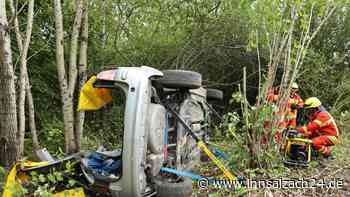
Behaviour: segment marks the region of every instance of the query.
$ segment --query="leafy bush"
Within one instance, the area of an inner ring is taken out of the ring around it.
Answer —
[[[35,171],[30,172],[29,177],[30,181],[24,182],[23,186],[28,193],[32,194],[36,197],[49,197],[53,194],[64,190],[71,189],[76,187],[78,182],[78,175],[75,167],[77,163],[73,162],[67,162],[63,167],[57,168],[53,168],[48,171],[39,172]]]
[[[63,154],[64,144],[64,128],[63,123],[61,120],[55,119],[51,119],[53,120],[44,123],[42,129],[40,130],[39,137],[42,148],[43,147],[47,148],[47,150],[51,153],[56,156],[60,156]]]
[[[113,99],[111,103],[108,104],[101,109],[97,111],[89,111],[85,113],[84,134],[82,141],[82,149],[89,150],[96,149],[97,147],[102,145],[109,149],[121,148],[123,143],[124,123],[125,97],[124,93],[119,89],[112,91],[112,95]]]
[[[0,195],[5,181],[6,176],[6,172],[4,168],[0,166]]]

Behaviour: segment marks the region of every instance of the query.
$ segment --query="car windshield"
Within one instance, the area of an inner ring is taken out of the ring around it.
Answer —
[[[125,106],[126,98],[124,91],[120,88],[115,87],[113,88],[107,88],[111,90],[112,101],[107,104],[98,110],[94,111],[86,111],[85,115],[84,132],[84,138],[82,141],[82,148],[85,150],[96,150],[98,147],[103,146],[109,150],[121,148],[123,143],[124,119]]]

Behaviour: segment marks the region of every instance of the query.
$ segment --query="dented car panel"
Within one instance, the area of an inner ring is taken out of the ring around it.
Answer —
[[[104,71],[97,75],[97,80],[105,80],[116,81],[115,85],[123,89],[126,95],[126,102],[124,118],[124,130],[122,162],[124,166],[122,170],[122,178],[117,182],[111,183],[110,188],[111,191],[114,196],[136,196],[134,197],[142,196],[146,187],[146,178],[145,169],[146,165],[147,137],[146,129],[147,125],[147,116],[145,116],[149,109],[151,102],[150,98],[151,98],[152,89],[150,77],[162,77],[162,72],[153,68],[143,66],[141,67],[121,67],[115,70]]]

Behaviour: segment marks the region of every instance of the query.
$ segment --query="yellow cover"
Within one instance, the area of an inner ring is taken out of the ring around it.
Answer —
[[[4,188],[3,187],[4,191],[2,197],[12,197],[11,187],[12,188],[13,188],[19,183],[16,181],[17,165],[19,164],[16,164],[10,171],[7,177],[7,178]]]
[[[77,189],[72,189],[63,191],[59,193],[54,194],[53,197],[85,197],[85,194],[83,188],[75,188]]]
[[[78,108],[78,111],[91,110],[97,110],[99,109],[108,103],[112,101],[111,90],[112,89],[102,88],[95,88],[94,89],[93,84],[96,80],[96,76],[92,76],[84,85],[81,90],[80,93]]]

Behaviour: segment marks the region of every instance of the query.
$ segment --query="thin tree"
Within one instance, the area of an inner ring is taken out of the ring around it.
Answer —
[[[243,145],[247,145],[250,158],[250,167],[271,167],[276,160],[271,160],[273,154],[277,156],[282,144],[280,139],[284,127],[284,123],[288,117],[285,117],[289,111],[287,103],[290,93],[291,85],[295,80],[302,65],[311,42],[325,23],[334,12],[339,4],[339,1],[321,5],[314,1],[304,1],[305,4],[300,4],[293,1],[270,1],[267,3],[264,1],[253,2],[252,6],[248,6],[248,12],[250,15],[250,23],[252,26],[252,34],[250,46],[256,47],[259,58],[261,53],[258,51],[261,49],[268,54],[267,76],[264,80],[260,79],[259,86],[258,105],[250,106],[246,97],[246,76],[244,71],[243,84],[243,88],[240,92],[240,100],[244,121],[245,141],[242,141]],[[276,103],[272,104],[266,98],[277,81],[280,82],[279,89],[279,94]],[[277,69],[282,69],[283,73],[280,80],[275,80],[280,77],[277,75]]]
[[[0,0],[0,93],[1,91],[0,98],[0,165],[9,166],[15,162],[17,157],[16,135],[17,129],[17,118],[16,103],[15,82],[14,84],[15,77],[13,69],[11,43],[9,32],[7,17],[6,13],[5,0]]]
[[[64,57],[64,40],[63,31],[64,33],[63,25],[62,8],[60,0],[54,0],[55,21],[56,33],[56,61],[58,73],[58,78],[60,87],[61,95],[62,106],[64,126],[65,132],[65,149],[66,153],[70,153],[78,151],[75,142],[74,117],[75,113],[73,100],[77,78],[78,73],[77,66],[77,60],[78,42],[79,34],[81,26],[82,14],[82,0],[75,0],[76,7],[76,11],[73,25],[72,30],[70,48],[70,54],[68,72],[69,74],[66,73]]]
[[[29,119],[31,134],[32,132],[34,150],[37,150],[39,148],[39,144],[36,131],[34,109],[34,105],[32,96],[30,86],[29,78],[27,68],[27,57],[30,43],[31,39],[33,20],[34,12],[34,0],[29,0],[27,18],[26,35],[24,41],[21,35],[22,33],[19,28],[19,24],[16,12],[14,5],[13,0],[9,0],[10,9],[14,18],[14,22],[16,38],[18,47],[20,52],[20,77],[19,84],[18,115],[18,127],[17,136],[18,156],[21,157],[23,153],[24,147],[25,123],[26,123],[25,110],[25,99],[27,94],[29,109]]]
[[[87,73],[86,75],[87,67],[87,61],[88,31],[88,8],[86,4],[83,10],[83,12],[82,27],[80,41],[79,63],[78,70],[79,81],[78,86],[78,91],[79,93],[83,85],[87,78]],[[75,141],[77,149],[79,152],[81,146],[80,145],[81,140],[83,133],[83,127],[84,123],[85,113],[84,111],[81,111],[76,113],[75,130]]]

